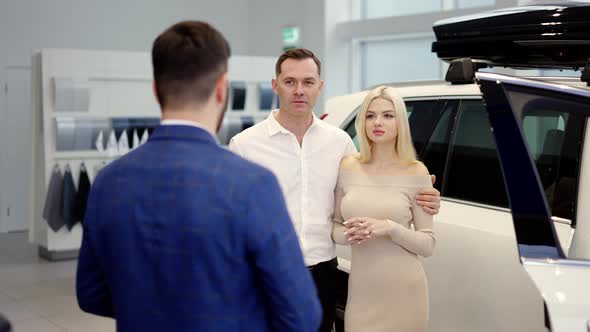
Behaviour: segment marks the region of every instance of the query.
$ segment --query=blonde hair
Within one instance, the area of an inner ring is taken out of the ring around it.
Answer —
[[[391,101],[393,104],[396,118],[397,128],[397,134],[396,141],[394,145],[394,150],[398,155],[402,163],[411,164],[417,162],[416,153],[412,141],[407,113],[406,107],[402,97],[393,87],[380,86],[370,91],[365,98],[357,115],[355,125],[359,144],[360,152],[359,158],[360,162],[365,163],[371,161],[371,144],[366,132],[366,114],[370,104],[375,99],[380,98]]]

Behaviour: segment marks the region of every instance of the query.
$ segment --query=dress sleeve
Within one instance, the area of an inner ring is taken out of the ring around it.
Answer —
[[[340,175],[335,189],[334,196],[334,206],[333,219],[332,237],[333,241],[337,244],[349,244],[344,234],[346,228],[343,224],[344,220],[341,214],[341,204],[344,193],[341,182],[341,175]]]
[[[432,255],[436,242],[433,230],[433,216],[425,212],[416,202],[415,196],[418,189],[414,190],[410,190],[411,200],[412,223],[414,224],[414,229],[407,228],[399,223],[389,220],[388,221],[392,227],[389,233],[392,240],[409,251],[424,257],[428,257]]]

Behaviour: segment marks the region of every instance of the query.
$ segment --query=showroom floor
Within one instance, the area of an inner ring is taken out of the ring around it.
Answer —
[[[48,262],[37,257],[37,248],[29,244],[27,240],[27,233],[0,234],[0,312],[12,322],[14,332],[61,332],[65,331],[104,332],[116,331],[113,320],[87,314],[82,312],[78,307],[75,296],[75,279],[76,261]]]

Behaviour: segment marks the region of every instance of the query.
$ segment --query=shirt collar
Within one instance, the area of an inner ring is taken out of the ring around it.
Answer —
[[[174,125],[181,125],[190,126],[202,129],[204,130],[208,133],[215,138],[215,136],[211,133],[209,129],[204,126],[200,123],[194,121],[177,119],[167,119],[161,121],[161,125],[165,126]]]
[[[286,129],[276,120],[275,116],[279,111],[278,109],[276,110],[271,111],[267,118],[268,122],[267,123],[267,127],[269,136],[272,136],[280,132],[280,133],[284,133],[286,134],[290,133],[290,131]],[[319,124],[320,121],[312,111],[312,123],[310,127],[311,128]]]

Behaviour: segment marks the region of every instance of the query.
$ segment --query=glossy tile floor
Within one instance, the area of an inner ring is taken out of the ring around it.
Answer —
[[[116,330],[114,320],[109,319],[83,313],[78,307],[75,296],[75,279],[76,261],[48,262],[38,257],[36,247],[29,244],[27,240],[27,233],[0,234],[0,312],[12,322],[14,332],[65,332],[111,332]]]

